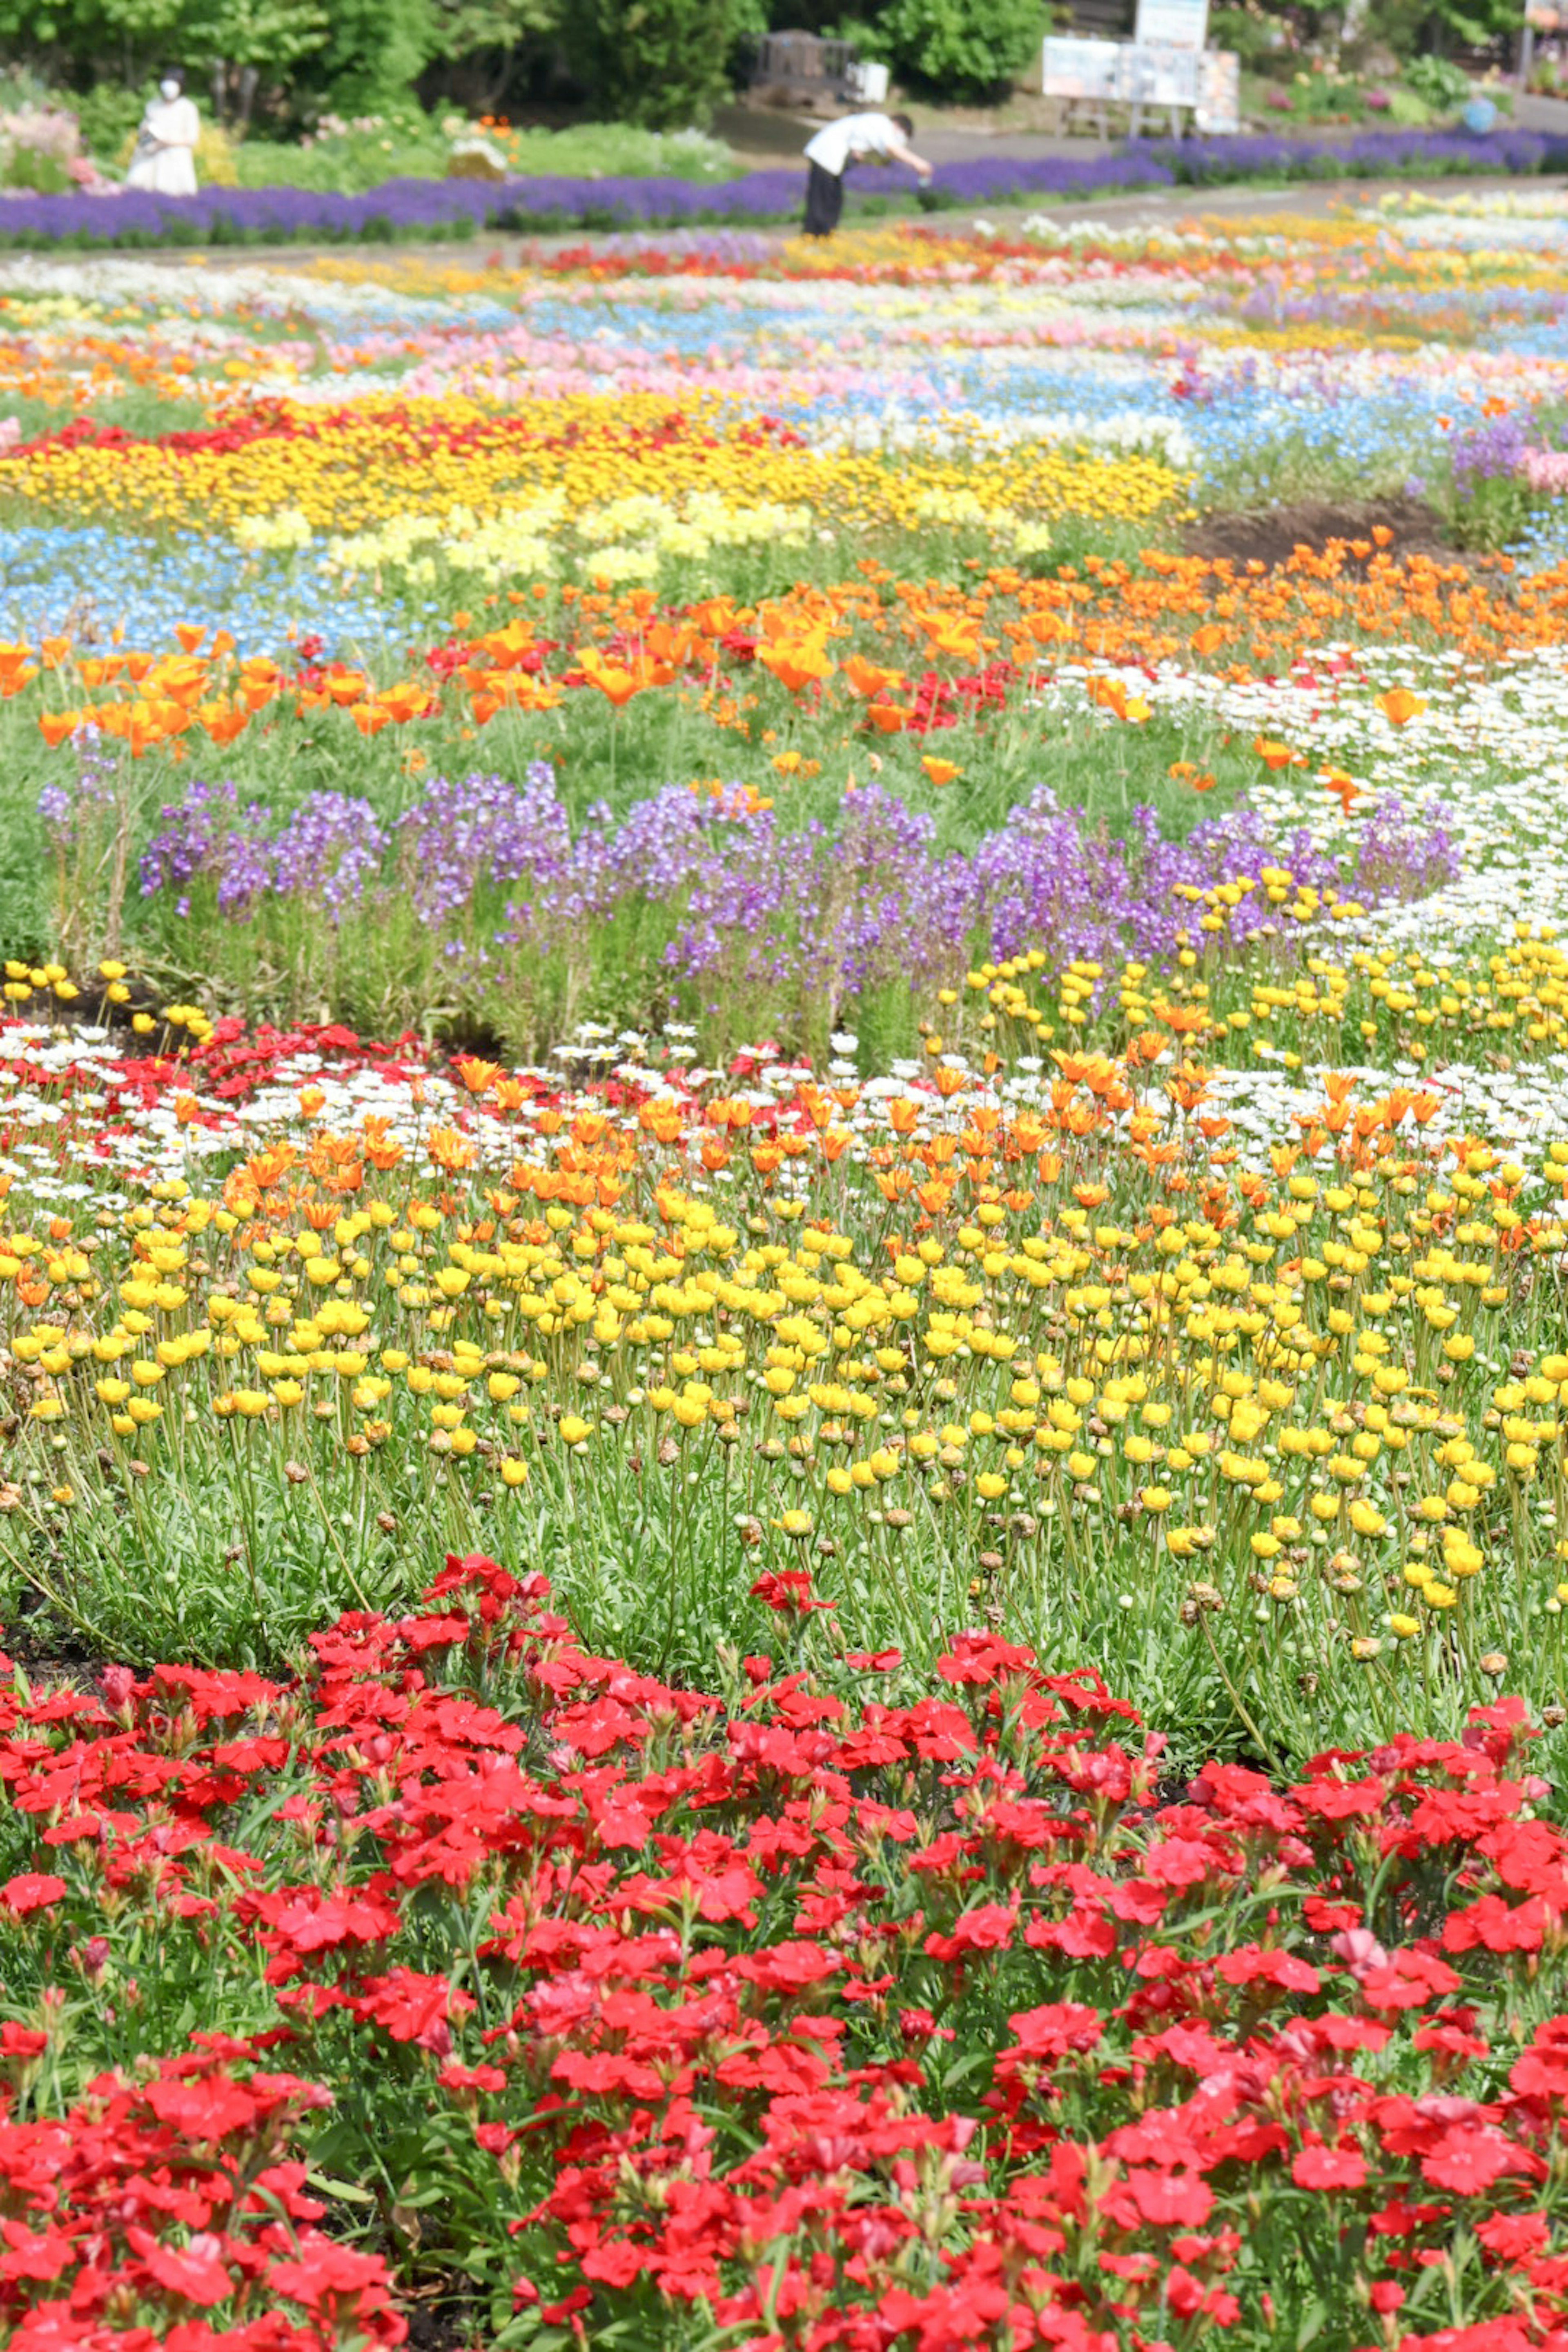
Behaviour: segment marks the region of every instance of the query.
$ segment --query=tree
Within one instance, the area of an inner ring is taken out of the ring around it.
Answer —
[[[985,99],[1007,86],[1031,58],[1041,37],[1045,18],[1040,0],[894,0],[876,23],[879,42],[900,73],[943,97]]]
[[[736,28],[736,0],[574,0],[563,26],[574,76],[591,96],[595,112],[604,117],[665,131],[704,125],[729,91],[728,64]]]
[[[185,0],[68,0],[54,13],[77,60],[90,61],[95,75],[116,74],[129,86],[135,89],[156,66],[178,59],[177,34]]]
[[[315,0],[199,0],[199,5],[190,10],[180,37],[181,62],[205,68],[211,83],[215,110],[220,121],[229,114],[232,100],[235,120],[241,133],[247,127],[260,78],[287,86],[300,64],[324,49],[331,26],[326,9]]]
[[[436,0],[434,57],[453,64],[485,60],[482,85],[487,94],[481,101],[488,110],[500,104],[523,52],[531,45],[554,36],[560,27],[557,0]]]
[[[435,11],[429,0],[330,0],[330,31],[321,62],[334,104],[343,110],[373,113],[409,101],[414,82],[435,51],[437,37]]]

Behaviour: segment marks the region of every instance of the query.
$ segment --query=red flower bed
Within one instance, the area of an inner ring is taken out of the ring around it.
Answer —
[[[896,1655],[843,1660],[796,1591],[774,1594],[794,1661],[727,1658],[713,1696],[675,1689],[580,1649],[535,1579],[454,1559],[413,1619],[344,1618],[299,1687],[181,1667],[0,1703],[0,1771],[9,1796],[0,1912],[9,2119],[0,2129],[0,2312],[8,2342],[266,2348],[399,2337],[383,2268],[445,2293],[477,2342],[840,2347],[1268,2345],[1568,2352],[1568,2168],[1558,2124],[1568,2088],[1568,2017],[1556,2013],[1568,1858],[1511,1702],[1479,1712],[1461,1745],[1405,1738],[1370,1756],[1325,1756],[1289,1790],[1232,1765],[1162,1793],[1158,1745],[1090,1675],[1056,1676],[989,1635],[956,1639],[931,1688],[905,1688]]]
[[[407,2331],[391,2304],[384,2262],[338,2243],[313,2226],[324,2209],[303,2192],[306,2166],[292,2156],[280,2159],[306,2113],[330,2104],[330,2094],[287,2074],[263,2072],[246,2042],[204,2034],[187,2054],[140,2071],[140,2079],[105,2077],[60,2117],[0,2126],[0,2307],[13,2352],[130,2352],[164,2341],[187,2352],[309,2352],[352,2337],[365,2345],[396,2345]],[[47,2031],[0,2028],[0,2063],[23,2095],[50,2044]],[[64,1882],[44,1875],[38,1900],[59,1900]],[[215,2328],[201,2315],[222,2305],[228,2323]]]

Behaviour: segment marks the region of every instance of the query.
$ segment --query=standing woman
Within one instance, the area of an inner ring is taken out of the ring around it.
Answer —
[[[182,76],[171,71],[161,79],[157,95],[148,100],[125,181],[128,188],[173,195],[190,195],[198,192],[193,157],[200,138],[199,118],[195,103],[183,94]]]

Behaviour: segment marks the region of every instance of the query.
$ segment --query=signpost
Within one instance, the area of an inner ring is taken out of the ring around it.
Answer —
[[[1042,49],[1042,93],[1061,102],[1067,114],[1090,112],[1101,138],[1108,135],[1106,108],[1113,102],[1130,107],[1131,136],[1139,134],[1143,107],[1164,109],[1170,113],[1173,136],[1180,133],[1180,110],[1188,110],[1200,131],[1234,133],[1239,127],[1239,64],[1234,53],[1205,50],[1202,45],[1206,27],[1207,0],[1139,0],[1138,37],[1131,44],[1079,37],[1047,37]],[[1161,38],[1146,34],[1145,26],[1157,26]]]
[[[1198,70],[1201,53],[1181,47],[1139,44],[1125,50],[1122,96],[1135,110],[1146,105],[1169,109],[1195,108],[1198,101]]]
[[[1121,44],[1091,38],[1046,37],[1043,47],[1042,94],[1062,102],[1065,121],[1076,112],[1091,114],[1100,138],[1109,138],[1106,105],[1120,99]]]
[[[1199,58],[1199,93],[1194,119],[1198,131],[1232,136],[1240,131],[1240,92],[1239,58],[1236,53],[1205,50]]]
[[[1138,0],[1133,46],[1203,51],[1206,42],[1208,0]]]
[[[1048,37],[1044,43],[1043,90],[1045,95],[1077,100],[1111,100],[1119,95],[1121,44],[1099,39]]]

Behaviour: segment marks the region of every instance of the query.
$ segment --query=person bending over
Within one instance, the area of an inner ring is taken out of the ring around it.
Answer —
[[[845,173],[855,162],[901,163],[913,169],[923,182],[931,177],[931,166],[910,149],[913,125],[909,116],[870,111],[849,115],[829,123],[815,135],[805,150],[808,169],[804,228],[806,236],[826,238],[836,230],[843,211]]]

